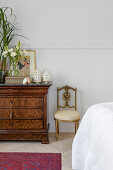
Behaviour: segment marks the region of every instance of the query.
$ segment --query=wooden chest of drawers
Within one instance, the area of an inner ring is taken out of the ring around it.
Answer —
[[[49,88],[51,84],[39,85],[34,84],[26,85],[8,85],[0,84],[0,140],[39,140],[43,143],[49,143],[48,136],[47,113],[47,98],[48,88]]]

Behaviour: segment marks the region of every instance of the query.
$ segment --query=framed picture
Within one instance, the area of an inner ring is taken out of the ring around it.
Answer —
[[[33,76],[33,72],[35,71],[36,67],[36,50],[25,50],[27,51],[27,55],[26,53],[25,55],[21,57],[22,58],[18,60],[19,75],[20,76],[28,77],[32,78]]]

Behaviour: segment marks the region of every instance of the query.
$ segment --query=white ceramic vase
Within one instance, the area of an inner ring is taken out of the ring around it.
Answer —
[[[41,72],[39,68],[39,66],[33,74],[33,82],[40,83],[41,81]]]
[[[42,81],[45,82],[51,81],[50,75],[48,71],[46,70],[45,70],[42,75]]]

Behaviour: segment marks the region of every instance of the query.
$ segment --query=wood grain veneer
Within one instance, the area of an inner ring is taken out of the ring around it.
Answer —
[[[33,85],[28,86],[14,85],[10,85],[10,86],[1,84],[3,85],[0,85],[0,140],[39,140],[43,143],[49,143],[48,136],[47,114],[47,98],[48,88],[49,88],[51,84],[41,85]]]

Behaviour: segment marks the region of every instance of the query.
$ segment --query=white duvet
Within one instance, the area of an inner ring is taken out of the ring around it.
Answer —
[[[113,170],[113,102],[111,103],[104,103],[95,105],[90,107],[84,116],[82,120],[72,145],[72,168],[76,170]]]

